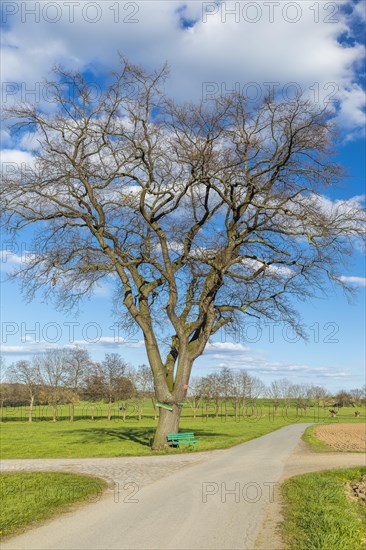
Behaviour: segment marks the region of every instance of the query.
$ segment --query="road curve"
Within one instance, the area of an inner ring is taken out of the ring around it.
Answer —
[[[101,500],[50,520],[39,527],[3,542],[1,550],[104,550],[108,549],[149,550],[196,550],[200,549],[220,550],[253,549],[269,504],[274,498],[274,490],[283,475],[284,466],[298,444],[301,436],[308,424],[296,424],[287,426],[269,434],[210,456],[203,462],[195,463],[140,489],[136,494],[123,498],[116,492],[109,492]]]

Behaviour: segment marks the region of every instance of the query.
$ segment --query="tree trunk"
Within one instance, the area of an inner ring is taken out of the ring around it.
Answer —
[[[56,422],[57,418],[57,404],[56,406],[52,406],[52,421],[55,422]]]
[[[33,412],[34,396],[32,396],[30,400],[29,412],[29,416],[28,418],[29,422],[32,422]]]
[[[71,402],[70,407],[70,421],[73,422],[74,420],[74,413],[75,409],[74,404],[75,403]]]
[[[168,433],[178,433],[179,429],[179,423],[181,411],[181,407],[177,405],[172,405],[173,410],[172,411],[160,408],[159,415],[158,425],[155,433],[153,442],[152,447],[153,450],[162,450],[168,448],[167,437]]]
[[[110,401],[108,405],[108,421],[111,421],[112,411],[112,402]]]
[[[154,415],[154,420],[158,419],[157,418],[157,411],[156,400],[153,398],[151,398],[152,403],[153,407]]]
[[[144,403],[144,398],[141,398],[143,399],[139,401],[138,410],[138,418],[141,422],[144,409],[145,404]]]

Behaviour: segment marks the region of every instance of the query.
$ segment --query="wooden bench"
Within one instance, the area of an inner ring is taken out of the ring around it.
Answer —
[[[190,445],[192,444],[195,448],[197,442],[199,441],[194,438],[194,433],[192,432],[187,432],[183,433],[168,434],[167,439],[171,446],[173,447],[187,444]]]

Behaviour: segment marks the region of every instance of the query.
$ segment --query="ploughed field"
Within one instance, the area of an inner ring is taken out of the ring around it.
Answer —
[[[326,425],[322,425],[315,428],[314,435],[329,446],[338,451],[349,451],[366,452],[366,423],[357,423],[351,424],[347,423],[337,423],[339,424]]]

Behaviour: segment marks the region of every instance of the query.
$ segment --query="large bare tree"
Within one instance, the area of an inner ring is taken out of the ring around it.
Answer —
[[[320,194],[341,177],[340,167],[332,161],[333,127],[328,113],[301,99],[284,103],[268,100],[254,106],[237,94],[203,104],[179,105],[163,96],[166,68],[150,73],[123,60],[120,71],[114,74],[110,84],[96,100],[95,92],[79,73],[59,72],[56,86],[57,112],[42,111],[42,106],[17,104],[7,112],[13,121],[11,132],[21,138],[24,132],[33,132],[38,139],[34,165],[26,171],[7,170],[2,191],[4,222],[15,233],[30,225],[36,230],[34,248],[21,271],[25,288],[30,296],[42,285],[47,294],[56,292],[61,305],[68,308],[106,276],[117,284],[116,302],[143,334],[158,401],[162,405],[153,445],[157,450],[166,445],[166,433],[178,431],[181,406],[187,392],[193,363],[203,352],[210,337],[226,326],[248,316],[285,320],[301,334],[302,330],[293,306],[295,298],[303,299],[325,289],[328,279],[338,284],[343,260],[352,251],[353,239],[361,234],[364,215],[355,201],[333,204]]]

